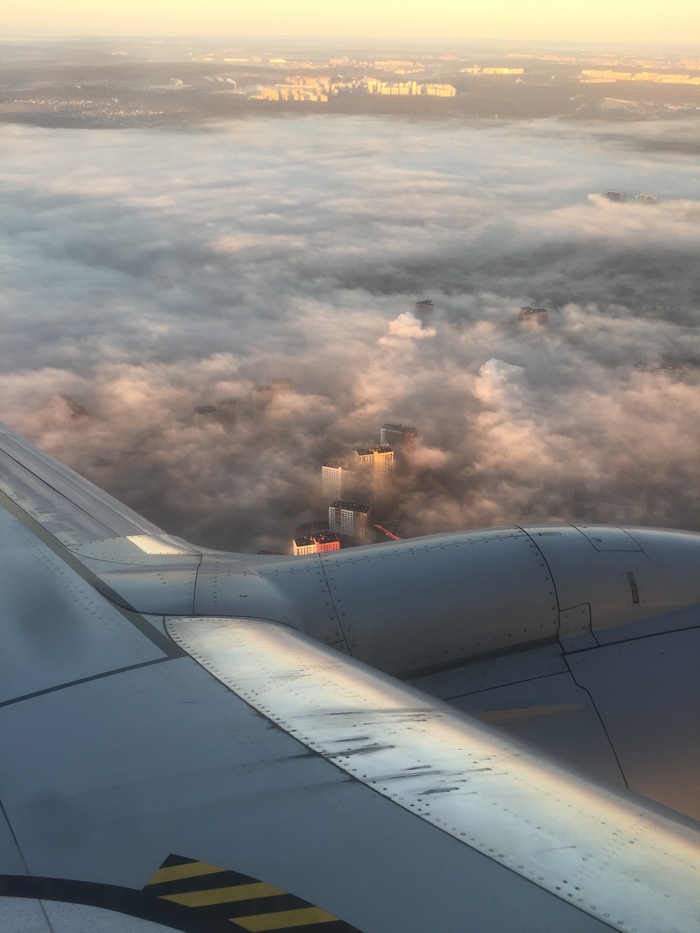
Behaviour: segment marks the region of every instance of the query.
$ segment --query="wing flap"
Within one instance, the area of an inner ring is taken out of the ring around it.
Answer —
[[[502,734],[400,683],[280,625],[237,619],[179,617],[168,620],[167,630],[176,642],[241,698],[321,756],[399,806],[589,914],[618,929],[700,931],[700,914],[696,895],[700,885],[700,833],[646,807],[640,798],[628,797],[598,785],[504,738]]]

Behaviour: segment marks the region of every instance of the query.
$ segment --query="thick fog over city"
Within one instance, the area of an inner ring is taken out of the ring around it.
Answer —
[[[173,127],[71,128],[2,123],[0,177],[2,258],[0,419],[171,533],[210,547],[288,552],[296,527],[325,514],[320,492],[321,464],[350,458],[354,446],[377,444],[385,421],[415,426],[419,437],[397,466],[396,497],[383,523],[400,536],[521,522],[602,521],[700,529],[700,341],[697,324],[700,277],[700,187],[696,120],[422,119],[393,115],[254,113],[235,120]],[[548,309],[547,320],[520,320],[522,307]],[[432,300],[435,313],[415,316],[416,301]]]

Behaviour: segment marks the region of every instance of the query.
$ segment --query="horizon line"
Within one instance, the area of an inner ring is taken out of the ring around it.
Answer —
[[[347,36],[335,34],[254,33],[244,34],[177,33],[173,34],[152,33],[20,33],[12,35],[0,35],[0,42],[11,42],[33,40],[63,41],[72,40],[109,40],[113,41],[126,40],[186,41],[193,40],[259,40],[263,41],[282,40],[352,42],[417,42],[424,43],[433,42],[459,44],[468,43],[490,43],[513,44],[528,43],[578,46],[593,43],[602,45],[693,46],[698,44],[681,39],[638,39],[622,38],[618,39],[602,38],[514,38],[503,36],[446,37],[442,36],[385,36],[367,35]],[[696,52],[700,57],[700,46]]]

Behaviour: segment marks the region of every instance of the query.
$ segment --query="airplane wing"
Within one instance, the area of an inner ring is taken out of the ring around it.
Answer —
[[[319,638],[321,616],[339,590],[318,564],[213,554],[170,537],[8,431],[0,435],[0,646],[0,928],[4,933],[187,930],[291,930],[384,933],[439,931],[700,931],[700,837],[697,824],[636,795],[594,780],[347,653],[355,650],[341,609]],[[309,632],[304,613],[317,619]]]

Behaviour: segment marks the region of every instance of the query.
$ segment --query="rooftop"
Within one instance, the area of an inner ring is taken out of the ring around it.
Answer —
[[[387,423],[382,426],[383,429],[386,430],[408,432],[415,432],[418,430],[414,427],[406,426],[402,424],[391,424]]]
[[[393,448],[389,445],[376,445],[366,448],[355,448],[356,455],[361,456],[368,456],[377,453],[386,453],[393,452]]]
[[[297,537],[293,538],[294,544],[298,547],[309,546],[315,544],[327,544],[340,541],[339,536],[335,533],[330,531],[307,536]]]
[[[350,511],[367,514],[370,510],[370,506],[364,505],[349,501],[338,500],[334,500],[330,508],[339,508],[348,511]]]

